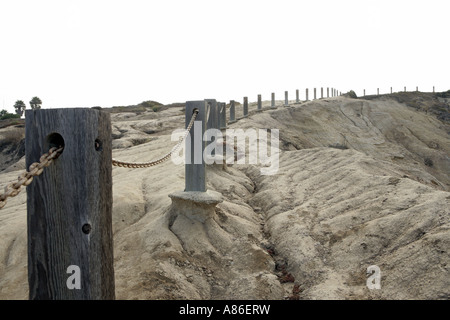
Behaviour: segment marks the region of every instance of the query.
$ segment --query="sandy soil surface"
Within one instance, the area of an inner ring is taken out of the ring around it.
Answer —
[[[208,189],[220,193],[223,198],[211,216],[202,220],[174,209],[169,194],[184,190],[184,166],[169,162],[146,169],[113,168],[113,219],[116,295],[119,299],[450,299],[449,261],[450,233],[450,152],[449,125],[432,114],[386,97],[371,100],[336,97],[282,106],[283,101],[277,101],[277,109],[270,109],[270,101],[263,101],[263,112],[256,112],[256,103],[250,104],[250,116],[230,125],[234,129],[279,129],[279,171],[274,175],[262,175],[259,164],[230,164],[224,169],[222,165],[214,164],[207,167]],[[156,159],[171,150],[171,131],[184,127],[184,111],[182,106],[159,111],[111,113],[113,131],[113,157],[120,160],[142,162]],[[28,299],[27,266],[26,195],[23,190],[17,197],[9,199],[5,208],[0,211],[0,299]],[[0,189],[16,178],[25,165],[22,159],[0,172]],[[366,285],[367,267],[377,265],[381,271],[381,290],[370,290]],[[236,111],[238,118],[242,116],[242,105]]]

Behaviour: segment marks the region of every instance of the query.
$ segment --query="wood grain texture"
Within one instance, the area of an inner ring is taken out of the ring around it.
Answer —
[[[27,168],[33,162],[38,161],[39,157],[58,141],[54,136],[60,134],[64,140],[64,150],[60,157],[27,187],[28,261],[29,299],[115,299],[113,258],[112,209],[112,144],[110,115],[97,109],[76,109],[46,109],[26,111],[26,162]],[[78,265],[81,271],[81,289],[68,289],[66,283],[71,274],[66,273],[69,265]],[[92,230],[87,234],[82,231],[84,224],[89,224]]]

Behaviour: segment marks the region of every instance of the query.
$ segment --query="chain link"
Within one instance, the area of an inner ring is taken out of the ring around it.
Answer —
[[[177,152],[186,138],[190,131],[193,125],[198,113],[198,110],[194,110],[192,117],[189,123],[184,135],[170,152],[164,156],[156,160],[148,162],[142,163],[136,163],[120,161],[115,159],[112,159],[112,165],[114,166],[130,168],[144,168],[154,166],[164,162],[169,159],[172,155],[173,154]]]
[[[28,186],[33,181],[33,177],[38,176],[43,172],[44,168],[49,166],[61,153],[64,147],[57,148],[53,147],[46,153],[41,156],[39,162],[35,162],[31,164],[28,171],[26,171],[19,176],[17,182],[13,182],[7,185],[4,190],[4,194],[0,194],[0,210],[6,205],[6,199],[9,197],[13,197],[17,196],[20,192],[22,186]]]

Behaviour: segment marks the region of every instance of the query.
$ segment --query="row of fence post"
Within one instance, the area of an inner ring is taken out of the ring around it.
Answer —
[[[226,104],[222,102],[218,102],[214,99],[205,99],[206,102],[210,104],[210,110],[207,124],[208,128],[215,128],[219,129],[226,128],[227,124],[226,109]],[[229,109],[230,114],[229,117],[229,122],[232,123],[237,121],[236,112],[236,100],[230,100]],[[248,97],[243,97],[243,117],[248,117],[249,107]],[[262,111],[262,95],[258,93],[257,98],[257,111]],[[275,93],[271,93],[271,108],[276,108]],[[285,91],[284,106],[289,106],[289,100],[288,91]],[[333,88],[331,88],[332,97],[340,95],[342,93]],[[300,102],[299,91],[297,88],[295,102],[298,103]],[[305,92],[306,99],[304,100],[309,101],[309,89],[307,88]],[[321,98],[325,98],[324,93],[324,88],[321,88]],[[316,88],[314,88],[314,100],[317,99]],[[330,97],[330,88],[327,88],[327,98]]]
[[[28,271],[29,299],[115,299],[115,291],[112,223],[112,139],[110,113],[101,110],[80,108],[65,108],[61,109],[26,110],[26,164],[28,168],[52,147],[65,147],[60,157],[27,187]],[[197,101],[187,101],[185,111],[185,129],[187,127],[195,110],[199,111],[186,141],[185,156],[185,192],[206,192],[206,164],[203,154],[207,142],[203,139],[206,129],[225,130],[228,124],[237,121],[235,100],[230,101],[230,116],[227,120],[227,104],[213,99]],[[243,110],[243,117],[248,117],[248,97],[244,97]],[[257,110],[262,111],[262,96],[258,94]],[[275,93],[271,93],[271,107],[275,107]],[[285,105],[289,105],[287,90],[285,96]],[[332,89],[332,94],[337,95],[339,91]],[[299,102],[298,89],[296,93],[296,102]]]
[[[377,88],[377,94],[375,95],[380,95],[380,88]],[[407,87],[405,86],[404,85],[403,92],[407,92]],[[416,85],[415,92],[419,92],[419,87],[417,86]],[[390,94],[393,94],[393,87],[390,87]],[[363,89],[363,96],[366,96],[366,89]],[[432,89],[432,93],[435,93],[435,86],[433,86]],[[403,91],[398,91],[401,92]]]
[[[206,146],[205,142],[200,140],[207,131],[206,141],[211,141],[212,137],[212,133],[207,129],[223,130],[227,128],[228,123],[234,123],[241,118],[237,118],[236,107],[236,100],[231,100],[229,104],[229,121],[227,121],[227,111],[226,104],[213,99],[204,99],[206,100],[190,101],[186,101],[185,118],[186,129],[195,110],[199,111],[196,120],[196,124],[192,127],[189,136],[190,140],[186,142],[185,186],[185,192],[206,192],[206,166],[203,157],[203,151]],[[243,98],[242,118],[246,118],[249,113],[249,106],[248,97]],[[342,94],[336,88],[327,88],[327,97],[331,94],[332,98]],[[256,111],[259,112],[263,110],[262,105],[262,94],[257,94]],[[284,91],[284,106],[289,106],[288,91]],[[276,108],[275,93],[271,93],[271,108]],[[297,88],[296,93],[296,103],[300,102],[299,91]],[[305,89],[306,101],[309,97],[309,88]],[[211,148],[211,156],[215,156],[215,148]],[[321,87],[321,98],[324,98],[324,89]],[[314,99],[317,99],[316,88],[314,88]]]

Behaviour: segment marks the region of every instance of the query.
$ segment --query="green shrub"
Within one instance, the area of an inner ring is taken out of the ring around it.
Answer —
[[[20,118],[21,116],[17,114],[14,114],[6,112],[2,112],[1,114],[0,112],[0,120],[4,120],[11,119]]]
[[[357,99],[357,97],[356,93],[352,90],[350,90],[346,95],[351,98],[356,99]]]

